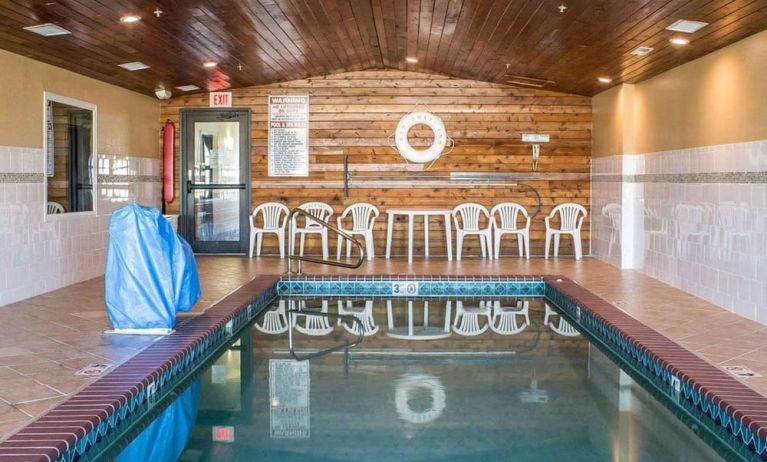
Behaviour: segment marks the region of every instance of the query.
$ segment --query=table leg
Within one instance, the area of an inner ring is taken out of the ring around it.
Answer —
[[[446,242],[447,256],[449,261],[452,260],[452,231],[450,219],[451,217],[449,213],[444,215],[445,227]]]
[[[408,216],[408,263],[412,262],[413,258],[413,233],[414,215],[410,214]]]
[[[429,215],[427,214],[428,215],[424,215],[424,246],[425,244],[424,253],[425,257],[429,257]]]
[[[390,259],[392,240],[393,230],[394,218],[394,214],[390,213],[387,213],[388,217],[387,229],[386,250],[386,256],[385,254],[386,259]]]

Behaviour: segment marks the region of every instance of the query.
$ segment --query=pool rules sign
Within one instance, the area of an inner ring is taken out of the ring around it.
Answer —
[[[309,170],[309,95],[287,95],[285,96],[268,96],[269,125],[268,144],[268,176],[309,176]]]

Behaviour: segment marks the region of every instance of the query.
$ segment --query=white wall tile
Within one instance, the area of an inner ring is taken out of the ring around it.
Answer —
[[[142,201],[149,205],[158,206],[161,200],[156,183],[133,182],[120,185],[99,184],[97,189],[98,215],[44,217],[44,183],[0,183],[0,261],[7,263],[0,266],[0,306],[98,276],[103,275],[106,252],[109,216],[113,210],[136,200],[138,190],[142,192]],[[39,173],[43,172],[44,158],[42,149],[0,147],[0,173]],[[100,174],[137,174],[142,160],[125,156],[100,156],[98,162]],[[152,170],[159,160],[149,159],[144,168]],[[113,166],[119,167],[120,171],[114,171]]]
[[[612,201],[622,203],[621,252],[625,267],[630,267],[708,300],[740,315],[767,324],[767,185],[763,183],[624,183],[619,194],[615,188],[602,186],[592,181],[592,211],[596,215],[600,206]],[[623,174],[739,172],[767,171],[767,140],[761,141],[645,154],[623,157]],[[609,231],[604,222],[592,219],[592,255],[617,265],[605,252],[604,237]],[[608,162],[614,169],[616,164],[611,160],[593,159],[597,166],[593,171],[603,173]]]

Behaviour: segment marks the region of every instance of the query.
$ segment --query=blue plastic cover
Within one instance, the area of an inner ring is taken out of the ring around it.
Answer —
[[[201,296],[199,277],[193,253],[189,244],[175,232],[171,225],[158,209],[132,204],[112,212],[109,228],[109,239],[105,275],[105,298],[107,313],[114,327],[120,329],[174,328],[176,311],[189,311]]]
[[[196,420],[200,395],[201,383],[199,378],[186,390],[125,448],[114,461],[117,462],[176,462],[184,451],[189,439]]]

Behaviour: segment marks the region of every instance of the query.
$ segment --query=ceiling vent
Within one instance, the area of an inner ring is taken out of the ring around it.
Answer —
[[[654,48],[645,46],[641,46],[634,49],[631,53],[632,55],[641,56],[642,56],[646,55],[654,50]]]
[[[69,30],[52,23],[47,23],[26,27],[23,29],[46,37],[63,35],[72,34]]]
[[[201,88],[193,84],[192,86],[191,84],[189,85],[177,86],[176,88],[181,91],[191,91],[198,90]]]
[[[131,71],[136,71],[145,69],[149,69],[147,68],[151,67],[145,64],[137,61],[138,62],[132,62],[120,64],[118,66],[124,69]]]
[[[666,28],[666,30],[691,34],[695,32],[708,25],[708,23],[704,22],[697,21],[683,20],[678,20]]]

